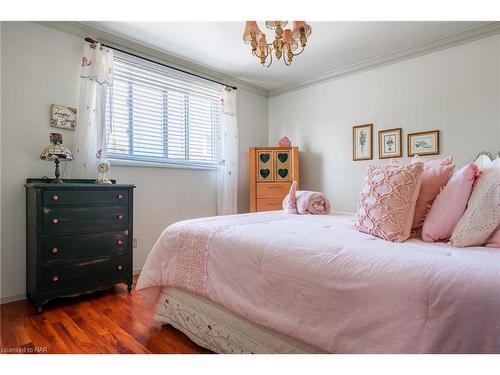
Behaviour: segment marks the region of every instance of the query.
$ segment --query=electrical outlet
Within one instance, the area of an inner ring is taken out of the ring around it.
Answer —
[[[137,238],[133,238],[133,248],[137,248]]]

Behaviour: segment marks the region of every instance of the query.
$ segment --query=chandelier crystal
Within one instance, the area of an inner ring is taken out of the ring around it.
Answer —
[[[268,29],[274,30],[274,40],[270,43],[267,42],[266,34],[261,31],[256,21],[246,21],[245,29],[243,35],[243,40],[246,44],[250,44],[252,53],[254,56],[258,57],[262,66],[269,67],[273,61],[273,55],[279,61],[283,56],[283,61],[287,66],[291,65],[293,58],[303,52],[306,46],[308,38],[311,34],[312,30],[311,26],[304,21],[293,21],[291,29],[283,29],[288,23],[288,21],[266,21],[265,24]]]

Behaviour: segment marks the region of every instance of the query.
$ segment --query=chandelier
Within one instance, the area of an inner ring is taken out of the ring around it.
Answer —
[[[253,55],[259,58],[262,66],[269,67],[273,61],[273,53],[276,59],[280,60],[282,56],[285,64],[290,66],[294,57],[301,54],[304,50],[308,39],[312,31],[312,27],[304,21],[293,21],[292,28],[282,29],[287,25],[288,21],[266,21],[265,24],[267,28],[275,31],[275,37],[273,43],[268,43],[265,34],[259,28],[256,21],[247,21],[243,35],[243,41],[247,44],[251,45]],[[301,49],[299,51],[299,42],[300,42]]]

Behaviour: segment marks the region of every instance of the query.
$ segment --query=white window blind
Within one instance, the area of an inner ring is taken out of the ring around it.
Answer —
[[[132,56],[115,51],[114,56],[114,79],[108,95],[106,117],[107,141],[106,154],[111,159],[208,167],[215,166],[221,115],[220,93],[221,89],[220,85]]]

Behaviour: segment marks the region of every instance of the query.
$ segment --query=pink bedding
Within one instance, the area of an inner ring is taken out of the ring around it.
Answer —
[[[454,248],[443,243],[428,243],[415,239],[396,244],[354,230],[355,215],[339,213],[328,215],[285,215],[280,211],[182,221],[170,226],[164,231],[151,252],[141,273],[137,287],[152,306],[157,303],[160,287],[175,286],[192,291],[222,305],[229,310],[247,319],[332,353],[500,353],[500,249],[484,248]]]

